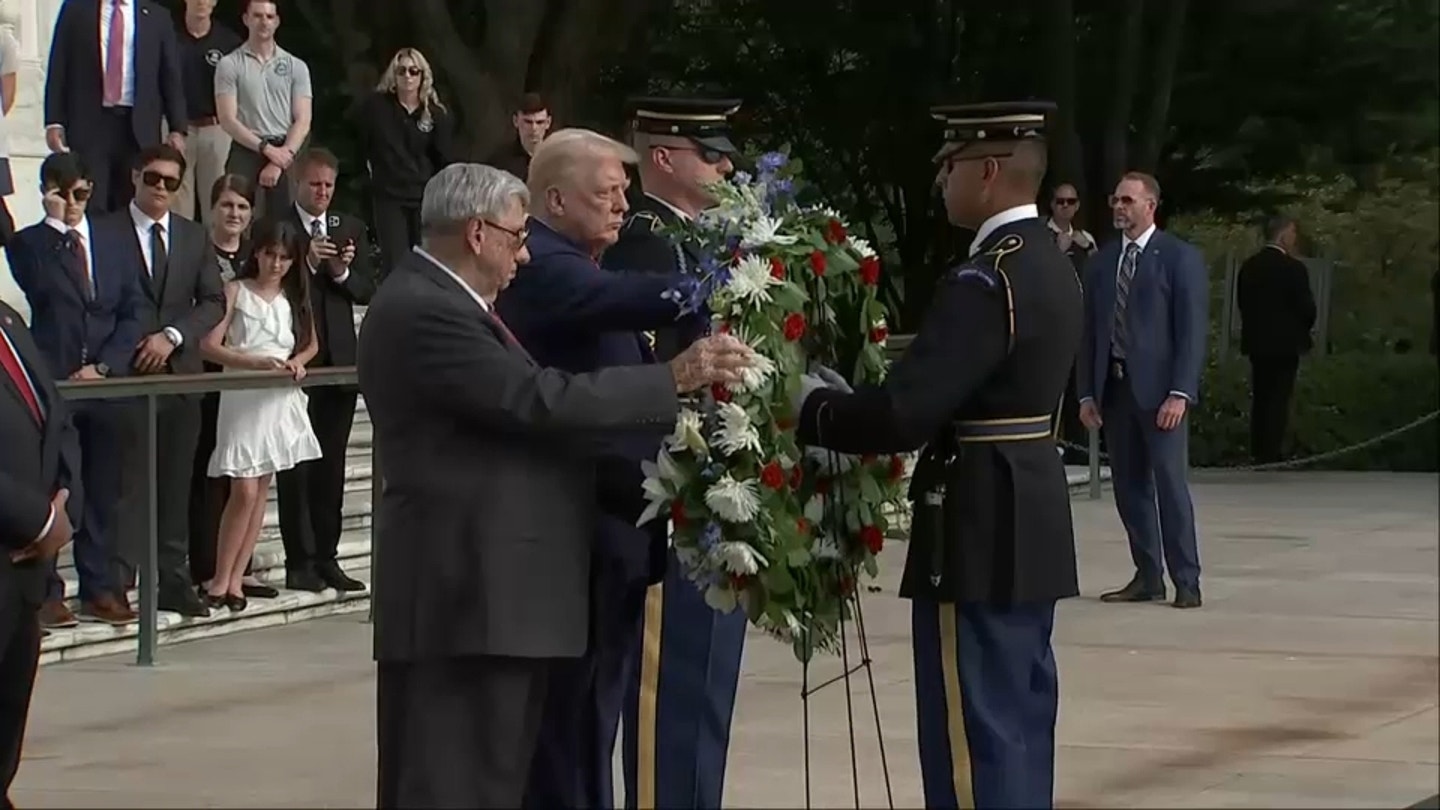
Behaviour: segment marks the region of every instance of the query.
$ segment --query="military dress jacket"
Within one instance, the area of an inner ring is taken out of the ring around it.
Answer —
[[[679,274],[699,278],[702,253],[697,245],[675,239],[662,229],[678,225],[682,218],[672,209],[652,196],[642,195],[634,204],[623,225],[618,242],[606,250],[601,258],[601,264],[607,270],[624,273],[640,273],[668,276]],[[654,351],[659,360],[668,361],[705,334],[707,323],[704,317],[690,317],[652,332]]]

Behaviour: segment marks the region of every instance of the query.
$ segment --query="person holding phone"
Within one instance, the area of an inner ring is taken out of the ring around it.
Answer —
[[[355,304],[366,305],[375,288],[370,249],[363,220],[331,209],[338,173],[338,159],[328,150],[313,148],[298,156],[294,166],[297,202],[291,215],[308,237],[303,259],[310,275],[310,292],[319,344],[309,367],[354,365],[356,357]],[[309,414],[322,451],[322,457],[277,474],[279,520],[286,554],[286,588],[315,592],[330,588],[342,591],[362,591],[364,584],[344,574],[336,560],[343,509],[346,449],[355,413],[358,391],[354,386],[324,386],[310,389]]]

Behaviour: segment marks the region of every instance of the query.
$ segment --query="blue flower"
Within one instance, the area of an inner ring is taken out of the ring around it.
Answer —
[[[742,171],[735,171],[732,177],[734,184],[743,186],[749,184],[753,178],[749,173]]]
[[[774,184],[771,189],[774,194],[779,195],[787,195],[793,192],[793,182],[787,178],[780,178]]]
[[[700,547],[707,552],[712,549],[722,540],[722,530],[718,523],[711,521],[706,524],[702,531],[699,540]]]
[[[702,479],[708,483],[718,480],[720,476],[724,474],[726,468],[722,465],[717,463],[711,463],[702,469],[700,474]]]
[[[757,167],[760,172],[766,174],[772,174],[784,166],[788,160],[787,156],[780,152],[772,152],[774,151],[763,154],[757,159]]]
[[[742,236],[739,234],[732,234],[725,240],[725,249],[726,253],[732,253],[738,249],[742,242]]]

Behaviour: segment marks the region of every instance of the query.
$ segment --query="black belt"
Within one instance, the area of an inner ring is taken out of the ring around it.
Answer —
[[[956,441],[974,443],[990,443],[1008,441],[1023,441],[1053,438],[1052,418],[1048,415],[1043,416],[959,420],[954,423]]]

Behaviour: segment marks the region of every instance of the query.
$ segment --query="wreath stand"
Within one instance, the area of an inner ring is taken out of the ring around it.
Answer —
[[[802,662],[801,689],[805,798],[805,810],[812,808],[810,711],[809,698],[823,689],[840,682],[844,688],[854,807],[858,810],[861,806],[855,710],[851,687],[853,677],[863,669],[867,680],[888,809],[894,810],[894,801],[871,657],[864,620],[858,570],[852,568],[849,574],[855,585],[849,600],[853,611],[858,661],[852,666],[847,624],[843,611],[840,616],[839,633],[842,673],[815,685],[810,686],[810,671],[813,654],[813,634],[806,634],[805,658]],[[844,503],[837,487],[837,508],[826,510],[831,517],[829,529],[834,537],[840,537],[843,530]],[[839,467],[839,454],[831,451],[828,457],[833,469]]]

